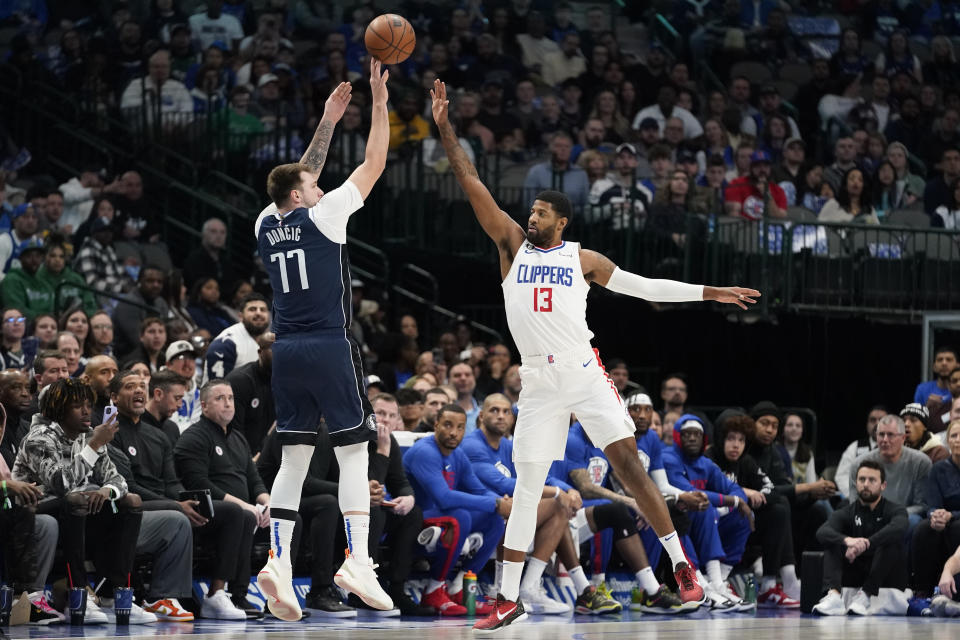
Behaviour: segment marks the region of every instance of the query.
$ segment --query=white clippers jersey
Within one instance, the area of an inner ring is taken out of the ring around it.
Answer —
[[[527,241],[520,247],[508,273],[502,284],[508,325],[520,353],[527,356],[555,354],[578,348],[588,348],[593,335],[586,323],[586,300],[590,285],[584,279],[580,261],[578,243],[565,241],[551,249],[539,249]]]

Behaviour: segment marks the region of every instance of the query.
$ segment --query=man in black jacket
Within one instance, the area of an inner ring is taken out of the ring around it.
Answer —
[[[251,458],[247,441],[239,431],[229,426],[234,415],[234,398],[231,385],[222,379],[213,379],[201,388],[200,399],[203,412],[200,420],[183,432],[174,449],[175,469],[187,489],[208,489],[213,500],[215,514],[239,508],[242,513],[242,522],[228,536],[218,537],[218,548],[217,570],[201,606],[201,616],[225,619],[242,619],[262,613],[250,606],[246,599],[251,573],[251,552],[255,529],[269,526],[269,494]],[[224,588],[229,579],[232,597],[228,598]]]
[[[145,411],[141,417],[141,421],[145,424],[161,431],[168,439],[172,450],[179,438],[180,434],[179,428],[169,417],[176,414],[182,403],[187,387],[187,379],[172,370],[165,368],[151,376],[148,389],[149,393]]]
[[[907,511],[904,506],[886,500],[882,494],[886,487],[885,471],[879,463],[871,460],[863,460],[856,471],[857,500],[831,514],[829,520],[817,530],[817,538],[824,546],[824,586],[828,592],[812,610],[822,615],[869,615],[872,598],[876,598],[881,587],[905,589],[907,581],[905,537],[908,525]],[[848,606],[844,604],[840,591],[843,585],[860,587]]]
[[[178,598],[189,597],[192,591],[193,538],[190,525],[200,526],[206,522],[189,501],[179,501],[179,493],[183,488],[174,472],[172,446],[160,431],[142,425],[141,419],[146,403],[146,380],[130,369],[113,376],[109,386],[111,400],[116,404],[118,431],[107,448],[112,460],[132,491],[140,496],[143,502],[143,516],[137,540],[137,553],[153,556],[153,571],[143,609],[166,621],[188,622],[194,620],[194,615],[180,605]]]
[[[276,336],[271,332],[265,332],[256,338],[259,347],[258,360],[235,368],[227,374],[226,380],[230,382],[235,394],[235,415],[231,425],[244,434],[254,456],[260,452],[268,432],[276,421],[274,397],[271,388],[272,360],[272,346]]]

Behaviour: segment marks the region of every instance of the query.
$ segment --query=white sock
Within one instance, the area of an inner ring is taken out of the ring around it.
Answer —
[[[760,586],[759,593],[765,593],[770,590],[777,586],[776,576],[763,576],[761,580]]]
[[[598,586],[605,582],[605,573],[593,573],[590,581],[594,586]]]
[[[444,582],[432,579],[430,579],[424,593],[426,594],[434,592],[437,589],[444,586]]]
[[[780,576],[785,590],[789,593],[799,593],[800,586],[800,582],[797,577],[795,565],[792,564],[781,567],[780,572]]]
[[[503,574],[501,588],[500,592],[506,600],[516,602],[519,596],[520,583],[523,571],[524,563],[522,562],[504,561]]]
[[[502,584],[503,568],[503,561],[495,561],[495,581],[494,585],[498,590]]]
[[[724,563],[720,563],[721,577],[723,581],[726,581],[733,569],[733,566]]]
[[[527,562],[526,572],[523,576],[520,588],[521,592],[528,591],[538,592],[542,575],[548,563],[534,557],[530,557]]]
[[[706,573],[712,585],[716,588],[724,582],[720,568],[720,564],[718,560],[709,560],[706,564]]]
[[[293,562],[291,546],[292,535],[295,527],[295,521],[283,518],[271,518],[271,547],[276,557],[289,564]]]
[[[672,565],[675,568],[678,564],[688,562],[681,545],[676,530],[667,535],[659,538],[660,541],[670,557]]]
[[[700,585],[705,588],[708,587],[712,587],[711,583],[710,583],[698,568],[696,571],[697,580]]]
[[[448,585],[448,594],[452,595],[458,593],[462,590],[463,586],[463,578],[465,573],[462,569]]]
[[[588,582],[583,571],[582,566],[578,565],[574,568],[567,571],[574,584],[575,591],[578,595],[584,593],[582,592],[590,586],[589,580]]]
[[[652,568],[648,566],[635,574],[640,586],[647,594],[652,595],[657,593],[660,589],[660,585],[655,576]]]
[[[360,562],[365,562],[369,559],[368,550],[369,524],[370,519],[369,514],[360,515],[354,514],[344,516],[345,528],[350,555]]]

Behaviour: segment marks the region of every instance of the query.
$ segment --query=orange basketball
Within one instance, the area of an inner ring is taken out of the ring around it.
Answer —
[[[416,43],[416,36],[413,27],[404,17],[394,14],[383,14],[373,19],[368,26],[365,33],[365,45],[369,53],[385,64],[396,64],[404,61],[413,53]]]

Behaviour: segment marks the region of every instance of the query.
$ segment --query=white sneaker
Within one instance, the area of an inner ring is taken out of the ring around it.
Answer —
[[[960,616],[960,603],[955,602],[945,595],[936,595],[931,602],[931,609],[934,616],[939,617],[956,617]]]
[[[225,591],[221,589],[212,595],[208,594],[202,599],[200,615],[202,618],[211,619],[246,621],[247,617],[245,612],[234,605]]]
[[[289,562],[275,556],[273,550],[271,550],[266,564],[257,577],[258,586],[266,597],[267,606],[272,614],[280,620],[289,621],[297,621],[301,619],[302,613],[298,600],[292,586],[292,568]]]
[[[849,606],[847,608],[847,613],[851,615],[865,616],[869,615],[870,605],[869,596],[859,589],[852,599]]]
[[[538,589],[521,590],[519,595],[524,607],[528,613],[544,615],[563,615],[571,612],[571,606],[553,599],[548,596],[541,584]]]
[[[109,620],[106,614],[94,601],[94,597],[92,592],[88,592],[84,620],[84,624],[107,624]],[[70,616],[69,607],[63,612],[68,620]]]
[[[844,604],[841,595],[836,591],[831,589],[812,609],[813,613],[826,616],[841,616],[847,614],[847,609]]]
[[[754,610],[756,607],[756,603],[743,600],[736,592],[733,587],[729,582],[726,582],[722,585],[722,589],[718,589],[722,595],[726,596],[728,599],[736,605],[737,611],[742,612]]]
[[[717,591],[709,582],[704,581],[700,583],[703,589],[707,604],[712,612],[721,613],[734,613],[738,611],[737,605],[722,593]]]
[[[365,563],[354,559],[352,555],[347,555],[346,559],[334,576],[334,583],[339,587],[348,592],[356,595],[368,605],[376,609],[387,611],[394,608],[392,599],[386,593],[378,582],[375,570],[377,566],[368,558]]]
[[[129,624],[134,625],[152,624],[158,622],[158,617],[153,613],[146,611],[135,603],[132,602],[129,620]],[[111,624],[116,624],[116,614],[114,608],[104,608],[103,612]]]

